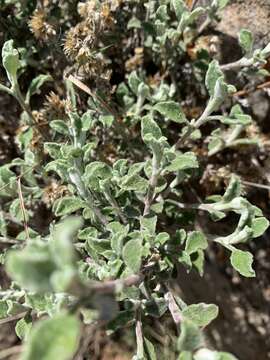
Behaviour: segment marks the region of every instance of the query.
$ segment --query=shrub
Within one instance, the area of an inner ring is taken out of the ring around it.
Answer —
[[[189,56],[189,49],[207,26],[218,19],[218,13],[229,1],[215,0],[207,7],[190,8],[183,0],[144,1],[138,0],[101,2],[97,0],[77,4],[81,18],[75,26],[67,6],[65,22],[60,13],[58,21],[66,28],[64,50],[72,66],[63,70],[63,80],[53,79],[55,73],[40,74],[31,81],[26,92],[21,89],[20,78],[27,70],[29,49],[16,48],[16,40],[6,40],[2,50],[2,59],[8,81],[0,89],[16,98],[22,109],[17,143],[22,155],[0,168],[0,193],[3,200],[0,222],[1,241],[8,245],[2,254],[2,261],[12,281],[10,288],[1,292],[1,318],[22,314],[16,326],[17,335],[25,342],[22,359],[70,359],[76,351],[80,335],[81,323],[98,323],[110,333],[127,326],[134,328],[137,346],[135,359],[158,359],[155,344],[143,326],[150,319],[162,319],[169,313],[179,334],[173,350],[179,360],[236,359],[232,354],[207,350],[201,331],[219,315],[217,305],[201,303],[187,305],[173,290],[177,272],[196,270],[203,277],[206,250],[213,242],[227,249],[232,267],[244,277],[255,277],[252,254],[240,246],[263,234],[269,225],[261,210],[244,198],[240,177],[232,174],[225,193],[211,196],[197,204],[188,193],[194,178],[199,183],[203,164],[195,142],[208,143],[208,158],[229,148],[257,144],[259,140],[249,139],[244,130],[253,122],[232,97],[237,88],[227,83],[224,72],[236,69],[250,76],[264,76],[268,73],[262,68],[270,52],[269,45],[261,50],[253,50],[252,33],[242,30],[238,38],[244,54],[239,61],[220,66],[205,49],[200,50],[193,61]],[[38,46],[52,47],[57,33],[53,16],[54,4],[45,9],[35,9],[29,24]],[[211,221],[219,221],[232,212],[238,217],[237,225],[225,236],[204,234],[204,230],[196,228],[197,211],[207,212]],[[34,111],[33,99],[54,81],[62,85],[62,98],[54,93],[48,97],[45,105]],[[39,204],[46,204],[52,220],[45,232],[34,227]],[[188,114],[188,107],[197,102],[195,98],[208,99],[200,115],[194,118]],[[11,236],[11,226],[16,223],[19,229],[15,238]],[[209,137],[204,130],[206,123],[212,131]],[[62,66],[57,54],[53,55],[56,63]],[[126,72],[117,76],[118,67]],[[49,49],[44,61],[49,59]]]

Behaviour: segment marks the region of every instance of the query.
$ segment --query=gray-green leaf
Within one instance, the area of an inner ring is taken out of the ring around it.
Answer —
[[[265,231],[266,231],[269,226],[269,222],[266,218],[262,217],[260,217],[252,220],[251,227],[253,231],[253,238],[259,237],[259,236],[263,235]]]
[[[66,196],[66,197],[60,199],[55,202],[53,206],[53,210],[56,216],[60,216],[67,215],[73,213],[79,209],[84,208],[86,205],[84,201],[83,201],[79,198],[70,196]]]
[[[197,326],[204,327],[206,326],[215,319],[218,315],[218,308],[216,305],[212,304],[198,303],[200,304],[193,304],[184,308],[182,312],[183,316],[187,318],[197,325]]]
[[[139,272],[141,266],[142,256],[142,249],[143,251],[142,240],[139,238],[135,239],[133,239],[128,241],[123,248],[123,254],[122,252],[123,259],[127,267],[135,273]]]
[[[194,360],[237,360],[237,358],[231,354],[225,352],[221,352],[213,351],[205,348],[201,348],[203,349],[198,350],[194,356]]]
[[[255,272],[252,267],[253,259],[253,255],[249,252],[236,249],[235,248],[232,252],[232,253],[230,258],[232,266],[242,275],[246,277],[255,277]]]
[[[21,65],[19,59],[19,55],[18,50],[14,48],[13,44],[13,40],[9,40],[4,43],[2,50],[2,57],[3,65],[7,73],[10,82],[13,86],[17,81],[17,72]]]
[[[198,251],[198,250],[202,250],[206,249],[208,245],[207,240],[203,233],[199,231],[194,231],[190,233],[189,232],[186,242],[185,250],[189,255],[194,253]]]
[[[61,314],[49,319],[39,322],[33,329],[30,334],[29,338],[22,356],[22,360],[54,360],[58,359],[65,360],[70,360],[77,349],[79,337],[80,325],[76,317],[72,315]]]
[[[239,42],[244,52],[248,54],[252,51],[253,47],[253,37],[252,33],[249,30],[243,29],[240,31],[239,38]]]
[[[213,60],[209,65],[206,75],[206,79],[205,80],[206,86],[209,92],[210,96],[212,96],[214,95],[216,83],[217,81],[223,74],[221,70],[217,60]]]
[[[201,342],[201,336],[200,331],[198,326],[191,321],[187,319],[184,319],[181,323],[181,333],[177,343],[179,351],[193,351],[197,349],[200,346]]]
[[[41,74],[39,75],[31,81],[31,82],[26,95],[26,102],[29,103],[31,96],[39,92],[39,90],[44,83],[49,81],[53,81],[53,79],[50,75]]]
[[[194,153],[190,152],[186,152],[188,153],[181,154],[177,154],[175,159],[173,160],[172,161],[170,165],[166,167],[166,171],[170,171],[168,172],[175,171],[180,171],[190,169],[198,168],[198,162],[196,157]]]
[[[181,108],[180,104],[177,103],[173,101],[166,101],[158,103],[152,108],[157,111],[162,115],[167,118],[178,123],[182,123],[186,121],[186,118],[184,113]]]

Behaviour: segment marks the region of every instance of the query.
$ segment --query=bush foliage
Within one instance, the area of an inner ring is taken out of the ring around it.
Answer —
[[[236,70],[248,77],[268,75],[263,67],[270,52],[269,46],[254,50],[252,33],[241,30],[239,41],[244,56],[237,61],[222,66],[207,47],[190,51],[207,26],[216,21],[227,0],[213,0],[209,6],[200,7],[181,0],[122,0],[77,2],[73,1],[3,1],[2,6],[8,28],[2,51],[2,61],[6,74],[0,89],[16,99],[21,109],[16,141],[20,156],[0,167],[0,191],[2,207],[0,221],[1,242],[6,245],[0,258],[11,280],[10,288],[1,290],[0,311],[1,318],[22,314],[16,326],[17,334],[24,344],[23,360],[71,359],[77,349],[84,324],[100,324],[109,334],[130,326],[134,331],[137,345],[133,359],[160,359],[160,353],[144,324],[159,321],[170,315],[175,325],[176,340],[171,343],[171,350],[179,360],[234,360],[234,355],[207,349],[202,330],[219,315],[216,304],[186,304],[174,289],[178,272],[196,271],[203,277],[206,249],[214,243],[225,248],[233,268],[243,276],[254,277],[253,256],[244,244],[262,235],[269,225],[261,210],[244,198],[240,177],[232,173],[224,193],[212,194],[202,201],[194,201],[191,191],[194,181],[199,184],[207,159],[229,148],[236,152],[238,147],[259,145],[259,139],[249,137],[246,130],[253,122],[232,95],[237,89],[228,83],[225,75],[228,70]],[[201,211],[206,212],[210,222],[224,221],[230,213],[236,214],[237,222],[228,235],[208,234],[196,225],[196,215]],[[37,226],[38,208],[46,207],[45,229]],[[199,113],[193,116],[191,109],[199,104]],[[202,144],[205,153],[198,152],[198,143]]]

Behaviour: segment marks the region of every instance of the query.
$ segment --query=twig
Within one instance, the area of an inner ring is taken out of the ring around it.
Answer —
[[[198,30],[198,34],[200,35],[211,23],[211,20],[208,16],[203,23],[201,25]]]
[[[35,169],[36,165],[35,165],[16,177],[11,180],[6,184],[0,188],[0,191],[4,190],[7,187],[14,181],[17,181],[27,174],[31,171]]]
[[[69,173],[69,176],[71,181],[75,186],[81,198],[87,201],[88,205],[95,215],[96,219],[105,227],[108,223],[107,219],[106,218],[95,204],[95,200],[90,190],[86,187],[81,175],[80,170],[76,164],[75,163],[74,171]]]
[[[246,89],[240,90],[234,93],[233,92],[233,96],[244,96],[249,94],[253,92],[254,91],[259,90],[270,87],[270,81],[266,81],[261,84],[257,85],[255,89],[254,88],[250,89]]]
[[[141,313],[139,308],[137,311],[136,329],[135,327],[137,346],[137,355],[138,359],[143,359],[144,357],[144,353],[143,336],[142,326],[141,317]]]
[[[26,236],[27,240],[29,240],[30,239],[28,226],[27,221],[26,211],[24,203],[23,194],[22,196],[21,181],[20,177],[17,181],[18,187],[18,194],[19,196],[20,206],[23,216],[23,220]]]
[[[6,318],[0,319],[0,325],[1,325],[17,320],[23,318],[28,312],[26,311],[21,313],[20,313],[13,316],[8,317]]]
[[[182,315],[181,311],[177,305],[173,296],[171,292],[169,291],[164,295],[165,299],[167,302],[169,310],[176,325],[178,325],[181,323],[182,319]]]
[[[194,9],[196,6],[199,0],[193,0],[191,6],[190,7],[190,11],[194,10]]]
[[[222,71],[236,70],[244,67],[248,67],[253,65],[254,64],[254,60],[252,58],[250,59],[246,58],[242,58],[234,62],[222,65],[220,67]]]
[[[92,92],[90,88],[77,78],[72,75],[69,75],[68,78],[71,82],[93,98],[99,101],[106,111],[112,114],[117,118],[118,116],[114,109],[113,109],[104,102],[102,98],[97,95],[97,94]]]
[[[209,204],[195,204],[181,203],[171,199],[168,199],[167,202],[169,202],[173,204],[179,208],[182,209],[186,209],[206,211],[209,212],[210,210],[210,206],[207,205]]]
[[[241,180],[241,182],[245,185],[253,187],[255,187],[263,189],[270,191],[270,186],[257,183],[246,181]]]
[[[156,157],[154,153],[153,155],[152,166],[152,174],[149,183],[149,185],[147,193],[145,200],[145,205],[144,209],[143,216],[147,216],[149,214],[152,203],[154,199],[155,191],[155,187],[156,189],[159,173],[159,162],[158,162]]]
[[[10,348],[5,349],[0,351],[0,359],[3,360],[1,359],[6,359],[8,357],[12,355],[17,354],[21,352],[23,347],[21,346],[23,345],[17,345],[19,346],[14,346]]]
[[[115,292],[119,289],[132,286],[137,285],[143,281],[144,277],[142,274],[134,274],[124,279],[105,281],[107,282],[98,282],[90,285],[91,290],[95,291],[97,293],[106,294],[110,294]]]
[[[117,202],[114,198],[109,190],[105,192],[105,197],[107,194],[107,199],[116,212],[118,216],[124,225],[128,223],[128,221],[124,213],[120,207]]]
[[[0,237],[0,243],[13,244],[19,244],[21,243],[22,245],[23,241],[15,239],[6,238],[4,237]]]

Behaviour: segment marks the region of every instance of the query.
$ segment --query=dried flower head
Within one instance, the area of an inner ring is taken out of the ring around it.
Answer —
[[[80,61],[80,60],[85,62],[91,54],[91,50],[95,44],[96,38],[93,32],[89,26],[85,22],[81,22],[73,28],[70,29],[66,35],[64,43],[64,51],[67,56],[72,60]]]
[[[143,62],[144,52],[142,47],[136,47],[135,50],[135,54],[131,58],[126,61],[125,66],[126,70],[129,72],[136,69],[140,66],[141,66]]]
[[[208,164],[201,179],[200,183],[203,184],[207,194],[211,194],[213,192],[213,188],[215,192],[220,191],[224,188],[224,183],[226,187],[227,186],[231,177],[232,173],[232,172],[229,166],[225,166],[223,167],[217,168],[212,164]]]
[[[67,111],[72,110],[72,107],[69,100],[63,99],[61,99],[59,95],[52,91],[46,96],[46,100],[44,104],[44,113],[45,117],[49,120],[53,118],[65,118],[66,116]]]
[[[46,41],[50,38],[56,35],[56,32],[54,28],[51,24],[47,22],[47,12],[42,9],[35,9],[34,13],[29,22],[29,26],[31,31],[38,40]]]
[[[50,185],[46,186],[43,190],[43,194],[42,199],[45,204],[49,207],[58,199],[63,196],[68,194],[69,192],[67,186],[61,185],[57,182],[56,181],[52,181]]]

